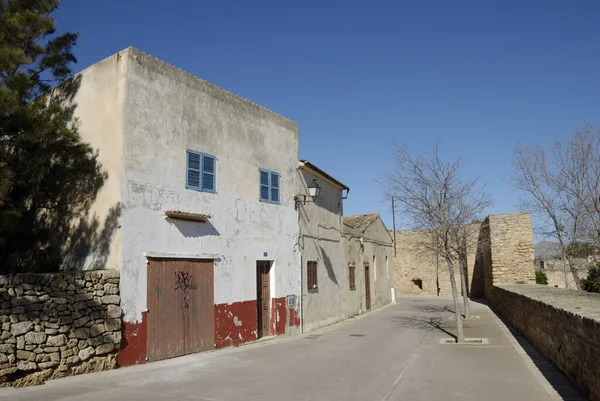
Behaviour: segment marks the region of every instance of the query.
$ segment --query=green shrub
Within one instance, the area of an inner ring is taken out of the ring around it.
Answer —
[[[544,272],[536,270],[535,272],[536,282],[538,284],[544,285],[548,285],[548,280],[547,276]]]
[[[589,269],[587,278],[582,281],[582,289],[588,292],[600,293],[600,262],[597,262],[595,266]]]

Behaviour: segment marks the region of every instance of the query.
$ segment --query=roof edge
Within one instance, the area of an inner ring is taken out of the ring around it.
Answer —
[[[324,179],[328,181],[333,184],[340,189],[349,191],[350,188],[324,171],[315,165],[304,159],[299,159],[299,168],[302,169],[306,168],[311,170],[319,175]]]

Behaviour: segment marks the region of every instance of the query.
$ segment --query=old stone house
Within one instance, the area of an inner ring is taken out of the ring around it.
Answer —
[[[364,311],[382,306],[391,302],[393,295],[392,291],[394,287],[393,242],[388,230],[380,217],[379,213],[344,216],[344,236],[346,244],[348,269],[351,284],[356,294],[354,300],[357,304],[353,305],[353,310]]]
[[[295,122],[130,47],[83,70],[70,81],[78,86],[72,99],[82,138],[94,148],[109,177],[90,213],[105,224],[97,229],[104,245],[91,250],[83,264],[85,269],[106,269],[119,271],[123,330],[118,362],[123,366],[243,343],[272,335],[291,335],[333,323],[390,301],[389,245],[384,239],[378,251],[365,239],[380,235],[343,224],[343,199],[349,188],[307,161],[298,159],[298,128]],[[313,181],[321,186],[319,197],[310,197]],[[347,262],[352,254],[352,271]]]
[[[302,260],[302,326],[304,331],[308,331],[343,320],[391,302],[392,274],[390,267],[392,255],[392,241],[378,214],[343,217],[343,201],[349,193],[348,187],[318,167],[306,160],[300,160],[298,172],[299,184],[298,206],[300,229],[299,244]],[[313,200],[310,195],[310,189],[319,187],[318,196]]]
[[[156,360],[254,340],[262,336],[296,333],[299,329],[298,306],[293,300],[300,296],[300,281],[297,214],[294,199],[298,160],[298,129],[295,123],[262,107],[182,71],[133,48],[128,48],[84,70],[74,78],[79,85],[74,101],[83,139],[95,148],[109,178],[92,210],[101,221],[113,217],[118,227],[106,242],[103,268],[120,270],[120,291],[123,314],[123,341],[118,361],[122,366]],[[99,255],[91,254],[85,268],[94,268]]]

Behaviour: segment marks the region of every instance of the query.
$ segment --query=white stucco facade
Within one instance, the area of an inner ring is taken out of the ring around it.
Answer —
[[[120,205],[119,228],[111,238],[109,261],[105,267],[121,271],[121,301],[124,323],[140,323],[147,308],[147,257],[189,258],[214,260],[214,305],[257,301],[257,261],[270,260],[270,295],[273,299],[300,294],[300,280],[298,240],[298,219],[294,204],[298,150],[298,131],[296,123],[132,48],[128,48],[86,69],[75,77],[80,81],[80,89],[76,96],[76,114],[82,121],[81,132],[83,139],[98,149],[100,161],[110,176],[94,208],[101,220],[115,204]],[[186,153],[189,149],[216,157],[215,192],[203,192],[186,188]],[[279,174],[279,204],[261,202],[259,195],[259,168]],[[206,222],[185,221],[165,217],[166,209],[211,215]],[[286,335],[300,329],[288,320]]]
[[[345,226],[343,218],[343,197],[350,189],[310,163],[298,160],[298,127],[294,122],[132,48],[128,48],[86,69],[72,79],[80,85],[73,102],[77,104],[75,114],[81,120],[81,136],[96,149],[108,179],[92,209],[93,215],[109,229],[98,228],[104,236],[103,254],[90,253],[83,268],[106,268],[119,270],[124,342],[121,364],[144,363],[146,342],[145,321],[148,313],[148,264],[151,259],[210,261],[214,274],[215,347],[255,340],[258,336],[261,312],[258,294],[262,277],[258,271],[268,261],[270,327],[267,334],[294,334],[337,322],[366,311],[364,277],[361,263],[375,256],[377,264],[371,267],[371,307],[377,307],[389,302],[392,270],[386,269],[385,258],[391,263],[391,242],[380,236],[384,223],[361,231]],[[214,187],[209,190],[190,185],[189,152],[214,162]],[[260,170],[268,172],[271,182],[277,176],[277,197],[264,201],[260,178]],[[317,261],[318,288],[307,289],[307,261]],[[202,222],[165,216],[165,212],[173,210],[207,216]],[[322,187],[316,202],[304,202],[313,179]],[[356,260],[356,289],[349,286],[348,263]]]

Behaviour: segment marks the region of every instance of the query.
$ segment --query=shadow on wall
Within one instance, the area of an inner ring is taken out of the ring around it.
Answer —
[[[116,230],[120,227],[121,205],[118,204],[110,208],[102,225],[96,215],[88,219],[81,219],[78,225],[73,228],[70,234],[71,239],[67,243],[64,252],[63,270],[69,271],[93,270],[104,269],[110,252],[110,246],[112,238]]]
[[[476,297],[480,298],[485,296],[484,268],[485,260],[485,253],[490,251],[490,246],[487,234],[487,230],[489,229],[489,224],[488,219],[481,225],[478,236],[476,253],[471,284],[470,295],[472,297]]]
[[[320,247],[321,253],[323,257],[323,261],[328,275],[329,279],[337,285],[339,286],[334,270],[333,265],[331,260],[325,251],[322,247]]]
[[[74,247],[84,250],[83,243],[92,239],[84,237],[92,226],[99,227],[94,216],[88,221],[90,209],[108,176],[98,159],[98,152],[82,141],[78,131],[78,122],[73,117],[77,104],[73,101],[83,78],[79,75],[64,82],[44,97],[33,101],[45,102],[44,118],[28,120],[29,126],[19,136],[7,131],[12,141],[15,152],[5,153],[7,165],[11,168],[18,166],[20,179],[14,182],[4,204],[0,206],[0,220],[4,223],[0,231],[0,273],[7,274],[29,272],[51,272],[63,269],[80,270],[84,267],[80,255],[70,255]],[[102,248],[101,244],[95,245],[89,243],[89,250]],[[107,231],[101,231],[94,239],[107,235]],[[65,262],[67,254],[71,260]],[[29,167],[34,162],[35,168]],[[108,231],[114,231],[109,226]]]
[[[4,332],[0,342],[2,368],[0,372],[0,386],[9,385],[17,387],[38,384],[46,380],[77,374],[111,369],[116,367],[116,358],[121,340],[121,313],[119,291],[119,273],[111,270],[69,273],[27,274],[0,276],[2,308],[2,314],[11,318],[3,323]]]
[[[210,221],[206,220],[205,222],[197,222],[181,220],[167,218],[166,221],[173,226],[182,233],[184,237],[189,238],[195,238],[207,236],[219,236],[220,234]]]

